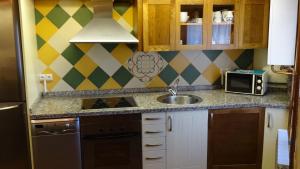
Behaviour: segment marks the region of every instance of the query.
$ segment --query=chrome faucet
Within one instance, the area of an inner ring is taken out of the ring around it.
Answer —
[[[173,87],[172,87],[168,90],[171,95],[176,96],[178,91],[178,87],[180,79],[179,78],[177,79],[176,80],[174,83]]]

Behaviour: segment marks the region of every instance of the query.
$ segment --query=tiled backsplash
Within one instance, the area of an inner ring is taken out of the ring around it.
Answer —
[[[45,67],[40,73],[52,73],[54,78],[49,84],[49,91],[82,90],[107,89],[165,87],[171,85],[175,79],[180,78],[180,85],[184,86],[191,85],[211,85],[217,83],[220,76],[220,70],[230,68],[251,68],[253,61],[253,50],[206,51],[187,51],[155,52],[145,53],[136,51],[136,45],[120,44],[71,44],[67,41],[78,32],[89,22],[93,15],[92,8],[87,0],[50,0],[45,1],[35,0],[36,25],[38,52],[39,58]],[[113,12],[113,18],[131,33],[133,29],[133,7],[124,4],[115,6]]]

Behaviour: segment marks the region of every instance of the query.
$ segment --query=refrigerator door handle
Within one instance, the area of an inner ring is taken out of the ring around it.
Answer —
[[[0,107],[0,111],[13,109],[16,108],[20,107],[19,106],[19,104],[15,105],[8,106]]]

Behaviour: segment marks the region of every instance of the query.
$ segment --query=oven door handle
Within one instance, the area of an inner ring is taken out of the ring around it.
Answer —
[[[124,138],[128,138],[140,136],[140,134],[138,133],[130,133],[126,134],[118,134],[112,135],[114,134],[108,135],[88,135],[81,137],[84,139],[92,140],[103,139],[113,139]]]

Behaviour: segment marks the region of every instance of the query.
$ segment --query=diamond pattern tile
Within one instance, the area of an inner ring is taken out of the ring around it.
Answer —
[[[46,74],[52,74],[53,78],[53,80],[48,82],[47,83],[48,90],[49,90],[51,91],[57,84],[60,80],[61,79],[57,73],[50,68],[48,68],[41,73]]]
[[[191,63],[181,74],[181,75],[185,80],[187,82],[191,85],[201,74]]]
[[[44,64],[49,65],[52,63],[53,63],[53,61],[59,57],[59,53],[53,48],[48,44],[46,43],[44,46],[39,49],[38,54],[39,59],[44,63]]]
[[[67,83],[74,89],[75,89],[83,82],[85,78],[79,71],[74,68],[72,68],[63,78],[63,80]]]
[[[72,17],[83,27],[93,18],[93,13],[85,6],[87,5],[82,5],[78,10]]]
[[[93,84],[99,88],[109,79],[109,75],[108,75],[99,67],[98,66],[88,78]]]
[[[115,81],[118,82],[119,85],[121,86],[125,86],[133,77],[133,75],[126,69],[122,66],[123,67],[120,67],[118,71],[112,76]]]
[[[41,73],[46,72],[54,74],[55,80],[50,84],[49,91],[80,90],[103,90],[107,89],[166,87],[173,84],[175,79],[180,78],[180,86],[195,85],[210,85],[219,83],[220,75],[219,70],[229,67],[251,68],[253,60],[253,50],[201,51],[178,51],[158,52],[163,59],[163,66],[160,71],[155,74],[147,71],[149,67],[144,67],[140,72],[146,72],[145,76],[152,77],[147,81],[141,81],[138,77],[134,76],[128,71],[131,65],[128,64],[128,60],[137,54],[137,44],[118,44],[114,43],[108,44],[92,44],[86,43],[70,44],[69,40],[87,24],[93,17],[93,9],[90,0],[34,0],[35,10],[36,31],[39,62],[44,63],[36,69]],[[133,6],[124,3],[116,2],[112,13],[114,19],[129,32],[135,34],[133,30],[134,18]]]
[[[163,82],[164,81],[167,85],[170,85],[173,81],[174,80],[177,78],[178,74],[170,65],[167,65],[163,71],[159,74],[159,76]]]
[[[47,18],[58,28],[60,28],[70,17],[70,15],[63,10],[59,5],[57,5],[48,13]]]
[[[62,53],[63,57],[67,59],[71,64],[75,65],[80,59],[84,54],[78,47],[73,44],[70,44],[68,48]]]

